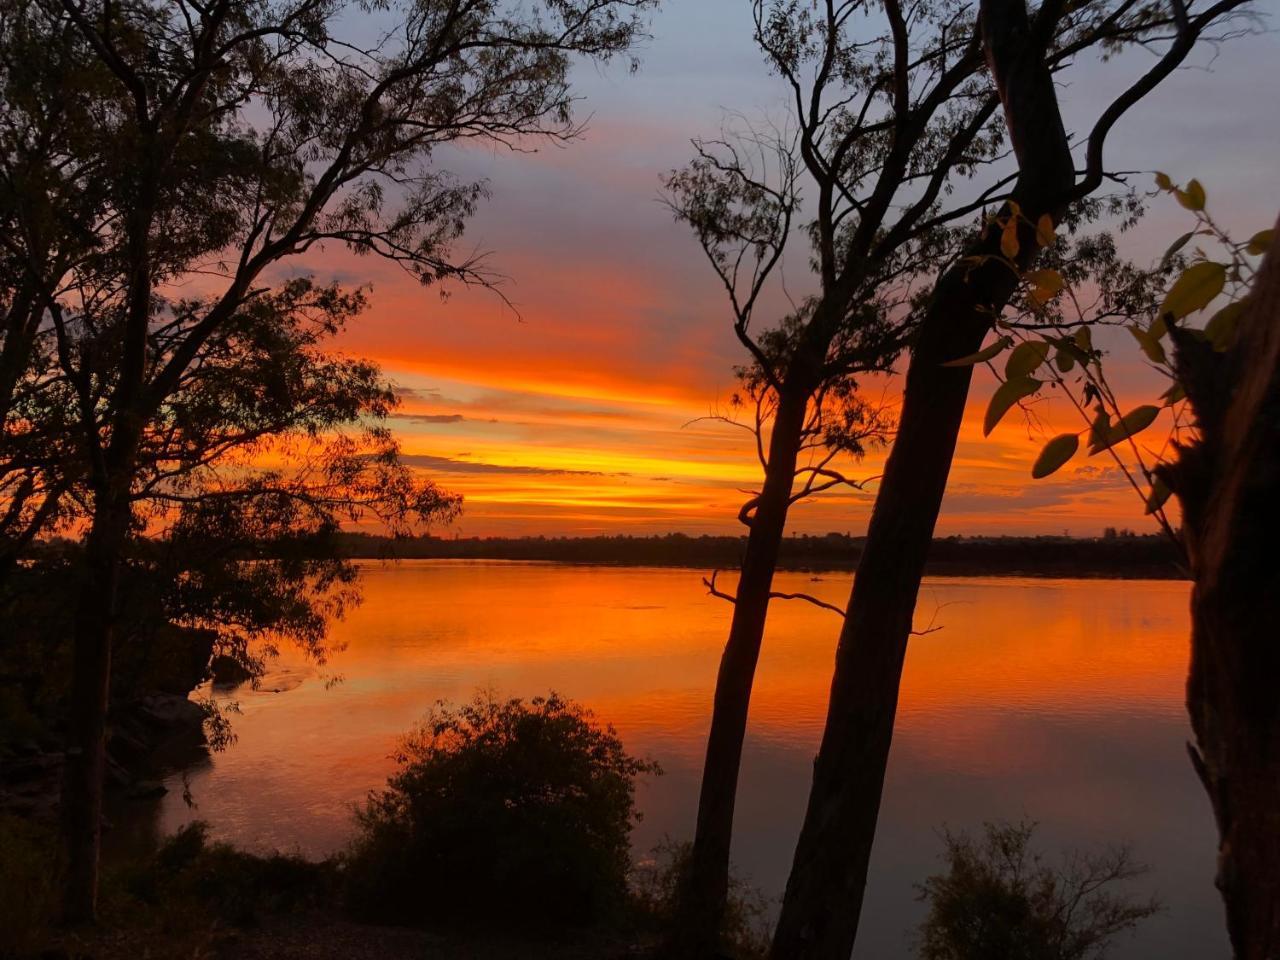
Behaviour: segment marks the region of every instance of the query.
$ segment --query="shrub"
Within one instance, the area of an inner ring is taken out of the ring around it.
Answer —
[[[55,910],[58,879],[56,841],[46,830],[25,820],[9,816],[0,816],[0,958],[22,957],[37,949]]]
[[[692,849],[691,842],[677,842],[667,839],[652,851],[652,856],[635,865],[632,875],[632,901],[642,923],[664,935],[671,934],[677,921],[682,887],[686,880]],[[736,874],[731,874],[727,902],[720,935],[720,945],[723,952],[737,960],[763,960],[768,954],[771,936],[769,901],[761,892]]]
[[[396,757],[401,769],[357,811],[358,834],[345,858],[348,905],[358,917],[399,924],[482,923],[489,928],[526,930],[592,923],[625,902],[631,828],[636,820],[634,786],[637,775],[659,772],[655,764],[628,755],[612,727],[598,725],[590,712],[553,694],[528,701],[480,698],[456,708],[442,703],[403,741]]]
[[[920,887],[920,899],[929,904],[929,913],[921,925],[918,955],[924,960],[1096,960],[1104,956],[1111,941],[1160,909],[1155,901],[1138,901],[1118,888],[1147,870],[1133,861],[1124,847],[1097,854],[1070,853],[1058,867],[1049,865],[1029,847],[1035,824],[986,824],[982,841],[944,831],[946,872],[929,877]]]

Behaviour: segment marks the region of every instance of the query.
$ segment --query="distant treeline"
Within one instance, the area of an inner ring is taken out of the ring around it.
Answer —
[[[355,558],[445,559],[480,559],[703,568],[732,568],[738,565],[746,543],[746,537],[673,534],[644,537],[628,536],[489,538],[394,538],[360,533],[340,534],[343,554]],[[1075,538],[1059,536],[1012,537],[958,536],[934,539],[926,572],[935,575],[981,576],[987,575],[1183,579],[1172,545],[1161,535],[1141,535],[1109,529],[1103,538]],[[837,533],[795,536],[784,539],[778,567],[790,570],[848,570],[856,567],[866,538]]]

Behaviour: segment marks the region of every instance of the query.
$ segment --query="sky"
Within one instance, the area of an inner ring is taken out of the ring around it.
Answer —
[[[445,158],[459,176],[487,179],[491,192],[469,227],[462,247],[486,250],[514,310],[489,291],[456,288],[446,300],[385,264],[326,250],[308,267],[370,285],[371,309],[343,335],[340,349],[377,360],[400,388],[403,404],[392,423],[410,465],[465,499],[462,517],[441,535],[566,535],[742,532],[737,509],[761,479],[748,434],[703,417],[724,409],[743,350],[733,337],[724,293],[688,229],[661,203],[660,174],[687,163],[691,138],[718,133],[731,110],[755,117],[783,115],[784,95],[751,42],[750,4],[744,0],[666,0],[652,23],[635,74],[623,64],[576,67],[573,77],[586,130],[578,141],[525,153],[475,147]],[[1271,88],[1280,62],[1279,3],[1266,0],[1264,31],[1194,55],[1191,63],[1131,112],[1108,140],[1107,165],[1113,169],[1168,172],[1177,182],[1200,178],[1216,218],[1242,237],[1270,225],[1280,206],[1280,178],[1275,177],[1280,112]],[[1076,429],[1067,410],[1040,404],[1036,424],[1012,415],[984,439],[980,420],[996,381],[984,370],[975,379],[938,529],[940,534],[1096,534],[1108,526],[1150,528],[1136,494],[1102,459],[1079,457],[1052,479],[1032,482],[1028,471],[1037,451],[1058,424]],[[1146,53],[1075,70],[1059,91],[1068,128],[1087,129],[1095,112],[1145,66]],[[866,490],[824,496],[792,509],[791,531],[864,533],[875,491],[873,482]],[[1146,220],[1122,238],[1121,252],[1148,263],[1189,226],[1186,213],[1166,199],[1155,201]],[[1160,389],[1127,340],[1111,342],[1116,381],[1139,402]],[[797,243],[782,268],[789,285],[803,290],[809,279],[805,251]],[[854,478],[878,475],[885,453],[877,452],[846,469]],[[901,390],[897,376],[865,385],[892,405]]]

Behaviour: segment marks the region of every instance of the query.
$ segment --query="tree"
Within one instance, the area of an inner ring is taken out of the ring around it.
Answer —
[[[1276,684],[1280,669],[1266,626],[1279,571],[1271,547],[1276,530],[1276,406],[1280,401],[1280,353],[1275,332],[1280,305],[1280,271],[1275,250],[1275,228],[1260,230],[1245,241],[1234,241],[1206,211],[1206,191],[1196,179],[1179,188],[1165,174],[1157,174],[1157,186],[1195,214],[1194,228],[1176,239],[1153,274],[1163,281],[1171,264],[1179,269],[1162,296],[1128,326],[1148,364],[1166,376],[1170,385],[1155,401],[1124,409],[1107,377],[1104,353],[1093,348],[1088,332],[1093,311],[1079,312],[1074,324],[1021,328],[1019,350],[1066,350],[1077,362],[1069,369],[1048,367],[1029,397],[1051,391],[1066,398],[1081,418],[1082,429],[1052,437],[1037,458],[1031,476],[1046,477],[1068,463],[1085,440],[1089,455],[1108,454],[1169,537],[1179,546],[1194,583],[1191,601],[1192,637],[1186,703],[1197,742],[1188,751],[1215,812],[1219,834],[1218,885],[1226,906],[1228,931],[1237,958],[1267,958],[1280,949],[1280,853],[1275,812],[1280,802],[1280,722],[1277,718]],[[1170,425],[1163,442],[1148,445],[1135,438],[1162,420]],[[1181,528],[1164,511],[1171,495],[1181,507]],[[1195,239],[1195,253],[1187,263],[1178,253]],[[1069,284],[1061,296],[1078,299]]]
[[[773,957],[847,959],[854,945],[895,719],[902,670],[925,559],[939,511],[969,389],[971,368],[942,365],[977,352],[992,324],[1017,290],[1019,272],[1028,268],[1056,228],[1108,180],[1103,155],[1108,134],[1125,113],[1183,63],[1201,36],[1221,25],[1242,3],[1231,0],[1210,5],[1113,3],[1044,4],[1031,15],[1022,0],[986,0],[972,34],[980,38],[1019,168],[1001,209],[974,232],[961,259],[944,271],[933,290],[913,344],[895,442],[885,467],[839,641],[828,713],[804,820],[773,945]],[[1153,65],[1101,111],[1083,143],[1083,163],[1079,171],[1058,108],[1053,75],[1091,48],[1109,54],[1131,43],[1161,48]],[[1000,253],[1020,265],[1010,272]]]
[[[283,265],[327,242],[396,262],[426,285],[439,281],[486,282],[480,262],[451,256],[451,248],[485,187],[458,181],[432,163],[438,146],[474,140],[518,146],[531,137],[566,139],[574,135],[567,70],[573,55],[604,59],[629,49],[653,0],[552,0],[529,6],[490,0],[410,0],[379,9],[389,28],[365,44],[338,35],[340,19],[364,8],[331,0],[217,0],[208,4],[34,0],[19,5],[45,37],[66,38],[92,66],[88,126],[102,215],[86,226],[99,252],[93,263],[53,276],[54,262],[30,266],[55,336],[60,376],[75,394],[74,434],[90,505],[82,582],[75,605],[72,739],[63,804],[69,867],[67,919],[91,920],[95,905],[105,713],[123,552],[139,519],[133,508],[148,445],[167,429],[164,412],[212,340],[284,291]]]

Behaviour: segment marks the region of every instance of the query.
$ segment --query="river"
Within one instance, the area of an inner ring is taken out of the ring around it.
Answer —
[[[987,820],[1035,820],[1045,853],[1126,842],[1150,869],[1135,889],[1158,896],[1165,908],[1111,954],[1123,960],[1225,957],[1227,950],[1212,880],[1214,849],[1210,811],[1187,760],[1182,700],[1187,654],[1187,584],[1183,582],[949,578],[925,581],[916,628],[938,628],[912,639],[858,951],[859,959],[906,957],[922,910],[913,885],[938,868],[941,828],[976,830]],[[386,779],[395,741],[436,699],[463,700],[481,690],[526,697],[553,690],[584,703],[616,728],[631,752],[658,759],[666,773],[640,785],[639,802],[645,816],[633,838],[639,852],[666,836],[691,835],[702,749],[717,662],[729,620],[729,604],[707,595],[697,571],[498,562],[405,561],[363,564],[364,602],[332,631],[344,650],[319,668],[286,651],[256,691],[244,687],[223,696],[239,704],[232,747],[170,779],[154,825],[167,832],[195,816],[211,823],[214,836],[256,849],[280,848],[320,856],[342,847],[351,829],[351,807]],[[838,617],[804,602],[775,600],[758,672],[738,805],[734,856],[737,869],[771,897],[781,893],[825,713]],[[804,591],[843,606],[848,575],[782,574],[778,589]]]

